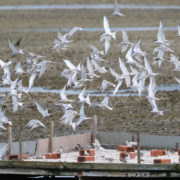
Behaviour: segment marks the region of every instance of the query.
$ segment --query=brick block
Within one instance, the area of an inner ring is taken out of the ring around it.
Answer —
[[[130,159],[135,159],[136,155],[136,153],[134,152],[130,152],[129,155],[130,155]]]
[[[134,152],[135,151],[135,147],[131,146],[119,145],[118,148],[119,151],[130,152]]]
[[[95,150],[93,149],[83,149],[79,150],[79,156],[95,156]]]
[[[24,155],[22,155],[22,159],[30,159],[30,155],[26,154]]]
[[[45,158],[48,159],[60,159],[61,157],[61,153],[59,152],[57,153],[49,153],[45,154]]]
[[[78,156],[77,161],[80,162],[93,161],[95,161],[95,156]]]
[[[171,163],[171,159],[154,159],[154,164],[170,164]]]
[[[120,160],[125,160],[128,155],[128,153],[126,152],[120,152]]]
[[[150,151],[151,155],[152,156],[156,156],[154,157],[158,156],[162,156],[166,155],[166,151],[164,150],[152,150]]]
[[[19,160],[20,159],[20,155],[18,154],[9,154],[8,156],[8,160]]]

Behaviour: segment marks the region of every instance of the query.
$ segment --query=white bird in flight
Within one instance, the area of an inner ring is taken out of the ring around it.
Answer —
[[[62,90],[61,89],[60,95],[60,99],[61,97],[60,102],[73,102],[73,100],[67,98],[66,88],[66,84]]]
[[[104,16],[104,27],[105,33],[101,34],[100,38],[100,42],[101,44],[104,40],[105,42],[105,54],[107,54],[107,52],[108,52],[110,48],[110,42],[112,37],[115,41],[116,37],[116,32],[111,32],[111,30],[109,26],[108,19],[107,20],[106,16]]]
[[[120,8],[118,2],[118,0],[115,0],[114,3],[114,10],[112,14],[114,15],[121,16],[126,16],[124,14],[120,13]]]
[[[24,54],[22,49],[18,50],[17,50],[9,38],[8,40],[9,47],[12,51],[12,56],[15,56],[17,54]]]
[[[84,120],[91,119],[91,117],[86,117],[84,111],[84,104],[83,102],[81,106],[80,113],[79,112],[80,116],[76,123],[75,124],[75,128],[81,124]]]
[[[35,103],[38,110],[41,114],[43,116],[42,119],[43,119],[52,115],[54,113],[48,113],[48,109],[44,109],[35,99]]]
[[[25,127],[31,127],[31,131],[35,128],[41,127],[45,128],[45,126],[41,121],[34,119],[31,120],[27,123]]]

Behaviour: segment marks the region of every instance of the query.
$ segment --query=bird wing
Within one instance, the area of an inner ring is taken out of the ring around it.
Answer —
[[[146,56],[144,56],[144,61],[145,67],[148,72],[149,75],[152,75],[153,73],[150,65]]]
[[[13,112],[15,113],[17,111],[18,107],[18,101],[16,96],[12,96]]]
[[[176,81],[180,84],[180,78],[174,77]]]
[[[72,70],[76,69],[76,67],[72,64],[70,60],[64,60],[64,61],[68,67]]]
[[[113,92],[113,96],[115,96],[115,95],[122,84],[123,80],[119,80],[118,83],[115,88]]]
[[[34,81],[36,77],[36,72],[33,72],[30,77],[29,80],[29,91],[31,89],[34,83]]]
[[[114,3],[114,12],[119,12],[120,10],[118,2],[118,0],[115,0]]]
[[[119,56],[119,61],[120,69],[122,70],[124,77],[125,75],[125,80],[127,87],[129,87],[131,83],[131,81],[128,70],[127,69],[127,68],[124,63],[120,58]]]
[[[106,37],[105,40],[105,53],[106,55],[109,50],[110,48],[110,37]]]
[[[129,41],[128,38],[127,32],[123,27],[122,32],[122,37],[124,42],[128,42]]]
[[[2,68],[5,64],[5,62],[4,61],[0,59],[0,65]]]
[[[90,73],[94,73],[94,70],[92,64],[89,59],[88,57],[87,60],[87,68],[89,72]]]
[[[70,38],[75,32],[79,31],[83,31],[85,29],[78,27],[73,27],[68,34],[68,38]]]
[[[80,100],[84,98],[84,94],[86,89],[85,87],[81,92],[78,97]]]
[[[66,84],[62,90],[61,89],[60,96],[62,100],[66,99],[66,92],[65,94],[66,88]]]
[[[46,61],[41,61],[39,65],[40,65],[40,69],[39,80],[45,72],[48,66],[48,62]]]
[[[13,44],[9,38],[8,40],[9,48],[12,50],[13,54],[17,54],[18,52],[14,45]]]
[[[178,24],[178,36],[180,36],[180,24]]]
[[[35,103],[38,110],[42,115],[44,117],[46,115],[46,111],[35,99]]]
[[[102,93],[107,89],[108,81],[107,80],[103,80],[101,84],[100,90]]]
[[[122,77],[117,73],[117,71],[116,73],[114,69],[110,68],[109,67],[110,72],[116,79],[116,80],[120,78]]]
[[[81,80],[86,80],[87,78],[86,70],[83,64],[81,66]]]
[[[104,25],[105,33],[111,33],[110,26],[109,28],[108,18],[107,20],[106,16],[104,16]]]

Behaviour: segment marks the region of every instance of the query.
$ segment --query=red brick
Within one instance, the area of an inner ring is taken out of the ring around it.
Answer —
[[[153,156],[161,156],[166,155],[166,151],[164,150],[152,150],[150,152],[152,157]]]
[[[29,159],[30,157],[30,155],[26,154],[27,155],[22,155],[22,159]]]
[[[136,151],[135,150],[135,147],[131,146],[119,145],[118,148],[119,151],[132,152]]]
[[[154,164],[170,164],[171,163],[171,159],[154,159]]]
[[[80,162],[93,161],[95,161],[95,156],[78,156],[77,161]]]
[[[8,156],[8,160],[16,160],[20,159],[20,155],[18,154],[9,154]]]
[[[80,150],[79,151],[79,155],[81,156],[95,156],[95,150],[93,149],[82,149]],[[89,155],[87,155],[87,154],[88,154]]]
[[[129,155],[130,155],[130,159],[134,159],[136,157],[136,153],[134,152],[130,152]]]
[[[47,153],[46,155],[45,153],[45,158],[48,159],[60,159],[61,157],[61,153]]]
[[[120,160],[125,160],[128,155],[128,153],[126,152],[120,152]]]

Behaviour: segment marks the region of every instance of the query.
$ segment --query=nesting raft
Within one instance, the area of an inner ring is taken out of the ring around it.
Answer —
[[[65,162],[52,162],[32,161],[0,161],[0,174],[31,175],[55,176],[67,176],[90,177],[180,177],[180,164],[157,164],[159,165],[153,164],[124,164],[102,163],[87,163]]]

